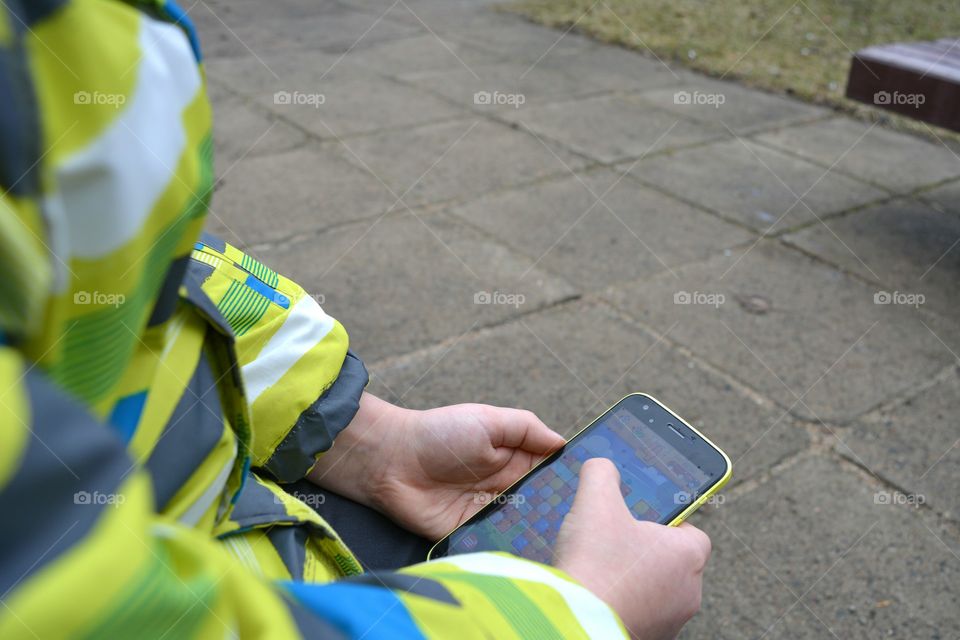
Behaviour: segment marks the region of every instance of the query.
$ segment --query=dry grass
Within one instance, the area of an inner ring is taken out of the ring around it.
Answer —
[[[802,99],[843,109],[866,119],[883,121],[900,128],[933,135],[926,126],[843,98],[852,52],[865,46],[901,41],[929,40],[960,35],[960,4],[953,0],[919,0],[911,3],[900,0],[751,0],[729,1],[685,0],[522,0],[502,6],[507,11],[518,13],[540,23],[564,29],[574,24],[576,29],[600,40],[654,53],[660,58],[677,61],[713,76],[738,79],[745,84],[796,96]],[[960,139],[939,129],[935,135]]]

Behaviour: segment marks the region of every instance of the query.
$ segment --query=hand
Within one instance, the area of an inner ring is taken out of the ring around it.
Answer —
[[[551,430],[531,412],[476,404],[462,404],[421,411],[402,409],[366,393],[361,400],[361,410],[336,441],[335,446],[320,459],[308,477],[319,485],[377,509],[405,528],[433,540],[438,539],[463,522],[495,494],[503,490],[545,457],[565,443],[563,437]]]
[[[636,520],[626,506],[619,489],[620,477],[615,465],[607,459],[590,459],[583,465],[574,502],[560,529],[555,556],[557,566],[610,605],[618,614],[633,637],[645,640],[674,639],[684,624],[699,610],[701,599],[702,573],[710,554],[711,544],[706,534],[687,523],[674,527]]]

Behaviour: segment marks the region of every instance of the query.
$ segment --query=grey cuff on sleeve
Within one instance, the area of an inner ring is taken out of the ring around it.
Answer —
[[[293,428],[276,449],[264,466],[279,482],[291,482],[302,479],[314,465],[317,455],[329,449],[337,435],[351,422],[359,407],[360,398],[369,378],[365,366],[357,356],[348,350],[336,381],[316,401],[301,414]]]

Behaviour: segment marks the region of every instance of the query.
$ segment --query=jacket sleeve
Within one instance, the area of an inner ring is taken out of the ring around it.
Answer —
[[[208,536],[159,517],[154,511],[148,477],[130,460],[116,436],[35,369],[28,368],[18,352],[0,346],[0,386],[4,391],[0,412],[0,510],[8,516],[0,530],[0,593],[4,593],[4,607],[0,609],[0,637],[95,637],[206,638],[210,637],[303,638],[611,638],[622,637],[623,629],[614,614],[601,601],[554,569],[501,554],[466,555],[410,567],[394,573],[369,573],[329,584],[271,583],[250,572]]]
[[[204,234],[193,250],[191,269],[203,271],[203,289],[232,329],[253,426],[252,466],[268,470],[278,481],[289,482],[303,478],[323,452],[329,449],[338,433],[352,420],[368,378],[364,365],[349,349],[348,337],[343,325],[323,311],[316,299],[297,285],[236,248],[209,234]]]

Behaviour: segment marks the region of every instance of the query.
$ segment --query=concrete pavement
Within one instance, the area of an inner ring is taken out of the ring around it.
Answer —
[[[218,185],[209,227],[325,298],[324,308],[343,322],[372,373],[371,390],[414,408],[469,400],[529,408],[568,435],[629,390],[650,391],[714,438],[735,459],[735,477],[723,501],[693,518],[714,537],[703,610],[684,632],[687,638],[953,638],[960,627],[960,376],[960,300],[960,159],[946,146],[848,119],[825,109],[704,77],[644,55],[534,25],[491,9],[489,3],[448,0],[273,1],[201,0],[189,10],[200,30],[215,109]]]

